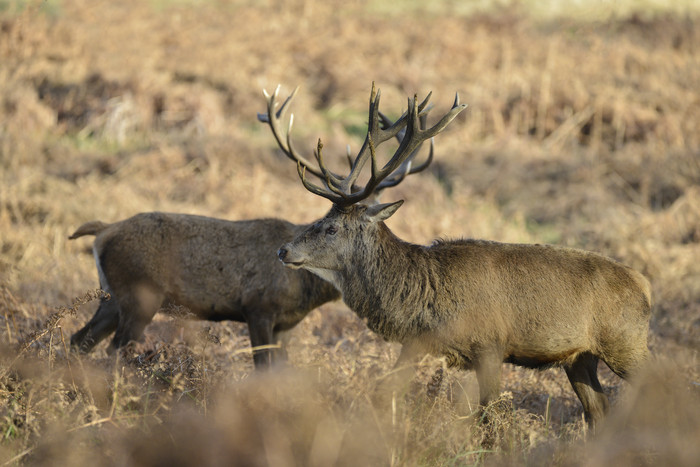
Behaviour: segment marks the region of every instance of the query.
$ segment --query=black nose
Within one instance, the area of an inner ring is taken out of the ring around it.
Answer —
[[[278,254],[278,258],[283,262],[288,252],[285,248],[280,248],[277,253]]]

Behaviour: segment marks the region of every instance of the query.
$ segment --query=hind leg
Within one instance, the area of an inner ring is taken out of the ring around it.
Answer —
[[[584,409],[585,418],[592,430],[602,420],[608,408],[608,401],[597,377],[597,370],[598,358],[588,352],[580,355],[572,364],[565,366],[565,370],[569,380]]]
[[[116,298],[103,299],[103,297],[96,312],[90,321],[82,328],[71,336],[71,346],[82,353],[88,353],[100,342],[116,329],[119,321],[120,308]]]
[[[623,379],[628,380],[638,374],[647,364],[650,358],[650,354],[645,340],[640,339],[638,342],[628,341],[626,346],[622,348],[616,348],[614,354],[603,356],[603,360],[613,372]]]
[[[110,345],[109,352],[126,345],[129,341],[137,341],[141,339],[144,329],[151,321],[158,310],[161,306],[165,298],[163,294],[150,288],[145,286],[134,288],[131,293],[121,294],[121,298],[119,304],[120,309],[119,320],[114,337]]]

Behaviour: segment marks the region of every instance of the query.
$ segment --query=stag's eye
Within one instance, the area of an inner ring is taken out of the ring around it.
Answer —
[[[334,226],[329,226],[326,230],[326,234],[329,235],[335,235],[337,232],[337,228]]]

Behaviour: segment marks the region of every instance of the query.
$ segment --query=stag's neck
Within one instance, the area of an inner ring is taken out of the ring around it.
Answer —
[[[377,241],[369,245],[365,243],[356,245],[355,254],[343,269],[337,273],[337,285],[343,294],[343,298],[347,305],[361,317],[367,320],[368,327],[388,340],[401,342],[435,328],[441,319],[436,310],[437,288],[439,281],[438,263],[432,259],[428,248],[402,241],[391,232],[385,225],[381,224]]]
[[[299,271],[303,274],[304,286],[302,289],[306,292],[298,309],[306,311],[314,309],[328,302],[339,299],[341,295],[335,285],[330,281],[310,271]]]

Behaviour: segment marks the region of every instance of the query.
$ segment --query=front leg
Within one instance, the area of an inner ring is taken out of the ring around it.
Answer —
[[[489,351],[479,354],[474,360],[474,366],[479,387],[480,401],[480,405],[484,407],[497,398],[500,392],[500,385],[501,371],[503,360],[502,356],[497,351]]]
[[[404,343],[398,358],[390,372],[385,375],[382,380],[378,383],[374,399],[378,405],[384,405],[390,401],[395,393],[401,393],[404,389],[415,373],[416,366],[424,355],[419,346],[409,343]]]
[[[486,410],[487,406],[498,398],[500,391],[500,383],[502,363],[503,363],[502,354],[496,351],[488,351],[480,354],[475,358],[474,365],[479,386],[480,400],[480,407],[478,415],[483,431],[483,438],[481,442],[482,448],[491,449],[494,445],[499,436],[498,431],[498,423],[494,423],[492,415],[501,411],[501,407],[494,407]]]
[[[290,330],[280,331],[273,331],[273,343],[277,344],[280,346],[278,349],[274,349],[273,358],[273,364],[285,364],[288,359],[288,347],[291,335]]]
[[[276,342],[273,341],[273,329],[274,325],[273,320],[259,313],[253,313],[248,320],[248,326],[255,368],[259,370],[269,368],[272,364],[275,358],[275,353],[276,349],[269,347]]]

